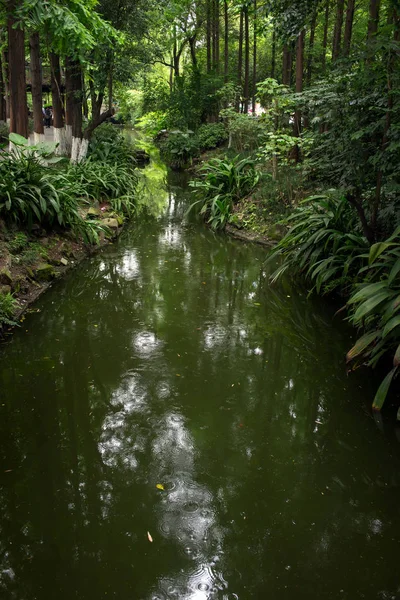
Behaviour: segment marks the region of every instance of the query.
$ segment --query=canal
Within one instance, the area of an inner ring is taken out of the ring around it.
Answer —
[[[9,343],[0,347],[0,598],[6,600],[212,600],[392,599],[399,593],[398,559],[400,462],[396,444],[377,428],[368,410],[375,383],[364,374],[347,377],[343,358],[349,346],[349,331],[334,314],[335,308],[292,287],[289,279],[271,288],[265,250],[218,235],[184,215],[191,200],[187,184],[171,174],[165,184],[160,176],[151,179],[152,210],[143,211],[114,244],[80,265],[39,300]]]

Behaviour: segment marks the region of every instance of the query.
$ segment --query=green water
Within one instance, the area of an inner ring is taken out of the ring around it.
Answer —
[[[190,193],[175,180],[166,188],[153,178],[153,193],[158,207],[166,205],[161,217],[142,216],[125,231],[117,243],[79,266],[40,300],[9,344],[0,348],[0,600],[103,600],[210,599],[231,600],[398,599],[398,560],[400,460],[395,440],[384,436],[368,413],[374,386],[364,375],[347,378],[343,358],[349,344],[348,333],[333,317],[334,309],[291,289],[290,282],[270,288],[264,249],[238,243],[183,219]]]

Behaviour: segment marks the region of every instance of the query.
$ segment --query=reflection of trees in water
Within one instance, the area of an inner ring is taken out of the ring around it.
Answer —
[[[311,580],[316,569],[331,581],[331,560],[348,574],[343,546],[357,536],[365,547],[367,569],[389,524],[382,508],[389,499],[385,485],[377,493],[378,477],[386,484],[392,469],[381,466],[373,448],[364,443],[365,429],[353,431],[343,392],[342,336],[313,303],[293,294],[287,286],[269,289],[257,251],[199,229],[193,236],[191,224],[178,225],[185,208],[176,193],[169,198],[169,223],[148,218],[123,233],[123,241],[94,259],[57,287],[57,305],[34,318],[28,336],[16,337],[0,367],[0,376],[10,394],[2,412],[0,452],[1,462],[13,470],[0,491],[0,572],[0,592],[12,599],[72,598],[79,589],[79,598],[128,597],[148,597],[149,589],[162,595],[201,599],[215,587],[220,594],[233,580],[240,589],[241,576],[248,587],[243,597],[257,597],[267,578],[276,595],[286,593],[281,580],[293,591],[301,571]],[[145,531],[149,530],[156,541],[150,546]],[[165,483],[165,492],[156,491],[156,483]]]

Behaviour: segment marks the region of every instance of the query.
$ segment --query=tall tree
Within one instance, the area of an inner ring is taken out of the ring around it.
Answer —
[[[42,85],[42,75],[40,51],[40,41],[38,31],[31,34],[29,41],[30,47],[30,60],[31,82],[34,131],[34,142],[37,143],[43,140],[44,138],[43,112]]]
[[[346,14],[346,19],[344,35],[343,44],[343,56],[348,57],[350,53],[352,34],[354,17],[355,7],[355,0],[348,0]]]
[[[325,72],[326,64],[326,59],[328,40],[329,19],[330,11],[330,0],[326,0],[324,20],[323,36],[322,47],[321,64],[322,68],[322,72]]]
[[[307,66],[307,85],[311,85],[312,73],[312,69],[314,48],[316,27],[317,22],[318,8],[318,0],[315,0],[315,6],[313,10],[311,22],[310,27],[310,33],[308,49]]]
[[[239,33],[238,56],[238,79],[237,83],[240,90],[242,90],[243,65],[243,31],[244,19],[243,6],[240,10]],[[239,105],[238,103],[237,109],[239,109]]]
[[[5,84],[3,74],[3,68],[1,56],[0,54],[0,120],[1,122],[5,122],[7,117],[6,116],[6,95]]]
[[[370,0],[369,9],[368,31],[367,33],[369,41],[376,36],[378,30],[379,22],[379,17],[381,0]]]
[[[247,114],[249,106],[249,83],[250,61],[250,46],[249,23],[249,12],[248,5],[245,5],[244,10],[244,18],[245,40],[245,47],[244,84],[244,113]]]
[[[53,120],[54,142],[58,143],[57,153],[63,155],[66,153],[65,141],[64,118],[64,111],[61,87],[61,76],[60,59],[59,55],[51,51],[49,54],[49,58],[51,74],[51,88],[52,96]]]
[[[224,82],[227,83],[229,78],[229,22],[228,1],[224,0]]]
[[[301,93],[303,89],[304,61],[305,33],[305,28],[300,33],[297,39],[296,48],[296,93]],[[302,128],[301,120],[303,115],[298,107],[295,112],[294,127],[294,133],[295,137],[300,137]],[[296,145],[295,150],[294,157],[297,163],[300,158],[300,150],[298,145]]]
[[[10,112],[10,132],[14,132],[28,138],[28,115],[26,85],[25,64],[25,37],[24,30],[20,24],[16,21],[15,15],[17,4],[17,0],[8,0],[7,5],[8,44],[9,74]]]
[[[333,62],[339,58],[341,49],[342,29],[343,24],[344,12],[344,0],[337,0],[336,14],[336,18],[333,37],[332,58]]]
[[[253,72],[252,76],[253,82],[252,105],[252,112],[255,116],[256,108],[256,104],[257,82],[257,0],[253,0],[253,8],[254,12],[253,25]]]

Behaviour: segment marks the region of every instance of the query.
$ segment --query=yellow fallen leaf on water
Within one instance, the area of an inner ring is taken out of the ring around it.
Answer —
[[[148,532],[147,531],[147,535],[149,542],[153,542],[153,539],[150,533]]]
[[[164,490],[165,489],[163,485],[161,484],[156,484],[156,488],[160,490]]]
[[[256,306],[261,306],[261,304],[257,302],[254,302],[253,305]]]

